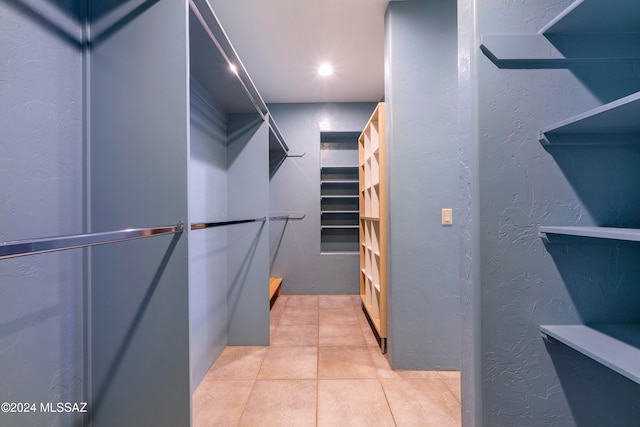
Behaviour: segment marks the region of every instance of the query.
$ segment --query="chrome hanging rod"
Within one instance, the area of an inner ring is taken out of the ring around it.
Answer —
[[[191,230],[197,230],[215,227],[246,223],[255,222],[262,222],[266,221],[267,217],[260,217],[262,218],[244,219],[240,220],[224,221],[204,223],[191,223]]]
[[[14,241],[0,242],[0,260],[10,258],[51,252],[85,247],[105,244],[168,234],[182,233],[184,230],[183,221],[176,225],[161,227],[128,229],[116,231],[61,236],[45,238]]]

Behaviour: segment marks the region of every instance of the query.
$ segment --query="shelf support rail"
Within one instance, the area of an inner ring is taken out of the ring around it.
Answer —
[[[190,227],[191,230],[198,230],[216,227],[226,226],[230,225],[247,223],[254,222],[263,222],[267,220],[266,215],[265,217],[246,219],[226,221],[211,222],[201,223],[192,223]]]
[[[115,231],[61,236],[13,241],[0,242],[0,260],[17,257],[80,248],[137,239],[170,234],[182,233],[185,229],[182,221],[176,225],[160,227],[127,229]]]

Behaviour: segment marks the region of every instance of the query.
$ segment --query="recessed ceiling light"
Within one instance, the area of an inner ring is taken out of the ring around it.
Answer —
[[[331,65],[326,63],[323,64],[322,63],[318,69],[318,74],[321,76],[325,77],[330,75],[333,73],[333,69]]]

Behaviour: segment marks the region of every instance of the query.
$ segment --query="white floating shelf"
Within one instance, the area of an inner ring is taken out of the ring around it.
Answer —
[[[582,325],[540,325],[541,332],[547,336],[555,339],[635,382],[640,384],[640,324],[605,324],[588,326]]]

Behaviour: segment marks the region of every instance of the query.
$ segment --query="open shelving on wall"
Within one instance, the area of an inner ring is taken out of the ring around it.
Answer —
[[[386,352],[387,325],[386,312],[386,210],[386,143],[385,104],[379,103],[358,140],[359,153],[360,243],[360,293],[364,309],[378,339],[383,352]]]
[[[359,208],[358,185],[357,146],[358,132],[321,132],[320,200],[321,214],[321,253],[358,253],[358,222]]]
[[[640,3],[623,0],[576,0],[535,34],[503,35],[483,35],[480,49],[497,67],[527,69],[568,67],[574,64],[630,62],[640,60]],[[598,313],[599,324],[540,325],[540,329],[544,337],[564,344],[635,382],[640,384],[640,315],[629,313],[624,317],[612,312],[594,308]],[[586,146],[596,146],[600,149],[619,150],[624,146],[640,143],[640,92],[636,92],[552,125],[545,127],[538,132],[538,141],[546,147],[563,146],[567,149],[582,149]],[[539,236],[549,245],[560,243],[568,247],[589,244],[617,244],[614,242],[640,242],[640,229],[592,226],[560,226],[539,226]],[[615,206],[617,222],[637,223],[626,205]],[[634,299],[637,295],[604,295],[603,298]],[[636,293],[631,288],[621,292]]]
[[[525,65],[555,66],[575,62],[636,60],[640,58],[640,3],[626,0],[576,0],[568,7],[535,34],[483,35],[480,47],[487,57],[499,67],[508,68],[518,68]]]

